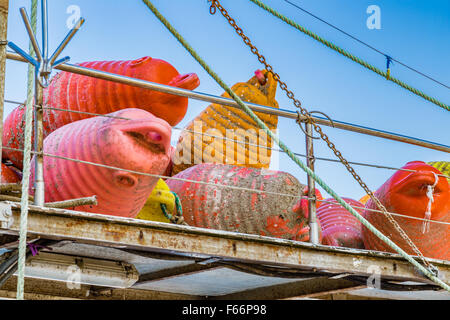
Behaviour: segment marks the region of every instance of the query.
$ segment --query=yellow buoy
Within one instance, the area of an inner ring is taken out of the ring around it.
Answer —
[[[431,161],[433,162],[428,162],[428,164],[436,168],[440,171],[445,175],[450,176],[450,162],[446,161]],[[447,179],[450,184],[450,180],[448,177]]]
[[[173,156],[173,164],[172,176],[188,168],[201,163],[216,163],[268,169],[270,164],[272,140],[245,112],[240,109],[216,104],[211,104],[186,126],[181,134]],[[269,72],[258,70],[252,78],[245,83],[241,82],[234,85],[231,89],[244,101],[268,106],[278,108],[278,104],[275,99],[277,82]],[[274,132],[277,128],[278,116],[256,112],[257,116]],[[221,96],[229,98],[229,94],[225,93]]]
[[[161,208],[161,204],[166,205],[167,211],[172,214],[173,214],[175,206],[175,196],[171,193],[169,188],[167,184],[161,179],[159,179],[156,186],[147,200],[144,206],[139,213],[136,218],[139,219],[154,221],[170,223],[170,221],[164,214]]]
[[[370,197],[367,193],[366,195],[362,197],[359,201],[361,203],[365,205],[366,203],[370,198]]]

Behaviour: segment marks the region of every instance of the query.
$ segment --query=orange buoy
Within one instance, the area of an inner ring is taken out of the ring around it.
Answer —
[[[394,218],[425,257],[446,260],[450,260],[450,225],[437,222],[450,223],[450,189],[447,178],[436,175],[442,173],[435,168],[421,161],[414,161],[406,164],[403,169],[416,170],[414,172],[398,170],[376,191],[375,196],[379,199],[389,212],[397,213],[409,217],[404,217],[393,215]],[[395,228],[382,213],[370,211],[366,209],[378,209],[371,199],[366,203],[364,215],[367,220],[409,254],[416,255],[416,254]],[[363,238],[366,249],[393,252],[393,250],[367,229],[363,226]],[[425,218],[432,221],[428,222],[411,218]]]

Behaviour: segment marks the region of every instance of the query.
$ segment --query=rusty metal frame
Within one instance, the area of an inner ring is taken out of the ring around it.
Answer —
[[[28,226],[30,236],[58,240],[70,240],[82,243],[148,252],[169,254],[199,261],[216,257],[244,263],[294,268],[316,272],[318,276],[324,273],[337,275],[348,274],[363,276],[371,276],[370,266],[376,265],[382,272],[380,277],[397,281],[411,281],[432,284],[432,282],[418,273],[414,267],[398,255],[390,253],[315,245],[309,243],[245,234],[177,225],[112,216],[101,215],[60,209],[30,206]],[[20,203],[7,203],[11,205],[14,220],[10,228],[0,230],[0,233],[17,235],[19,230]],[[438,267],[443,281],[450,282],[450,261],[432,260],[434,265]]]

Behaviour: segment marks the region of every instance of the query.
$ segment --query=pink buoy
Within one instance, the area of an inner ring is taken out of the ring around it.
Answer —
[[[317,216],[320,221],[322,229],[322,244],[333,246],[364,249],[364,245],[362,237],[362,224],[349,212],[334,199],[331,198],[324,201],[317,210]],[[358,201],[348,198],[342,198],[345,202],[354,207],[364,208],[364,205]],[[355,208],[355,210],[362,214],[363,209]]]
[[[123,117],[131,120],[96,117],[78,121],[64,126],[51,133],[44,141],[44,153],[52,155],[91,162],[138,172],[160,175],[164,173],[169,163],[169,153],[171,133],[171,126],[165,121],[156,117],[144,110],[131,108],[108,114],[112,116]],[[78,206],[74,210],[126,217],[135,217],[143,207],[152,190],[156,185],[158,178],[129,172],[118,169],[111,169],[49,156],[44,156],[45,202],[52,202],[97,195],[98,206]],[[31,187],[34,180],[34,160],[32,166]]]

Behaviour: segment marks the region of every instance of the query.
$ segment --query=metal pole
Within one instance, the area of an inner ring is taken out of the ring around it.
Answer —
[[[310,228],[309,233],[310,238],[310,242],[314,244],[319,244],[319,229],[317,221],[316,209],[315,181],[309,174],[307,178],[308,190],[308,224]],[[314,158],[313,141],[313,128],[311,123],[306,123],[306,154],[307,166],[314,172],[314,164],[315,160]]]
[[[43,77],[38,73],[44,70],[36,70],[35,75],[35,95],[34,118],[34,133],[35,137],[34,142],[35,157],[34,184],[35,191],[34,200],[34,204],[38,206],[44,206],[45,198],[43,168],[43,90],[42,83],[44,83]],[[48,19],[47,0],[42,0],[41,5],[42,41],[42,56],[41,67],[47,71],[48,51]]]
[[[138,87],[157,91],[209,102],[232,107],[239,108],[238,104],[232,99],[193,91],[133,78],[70,64],[65,63],[54,67],[59,70],[78,74]],[[406,143],[431,149],[450,153],[450,146],[424,140],[399,134],[352,124],[336,120],[331,121],[324,117],[311,116],[317,124],[373,136]],[[246,103],[253,111],[280,116],[286,118],[295,119],[299,118],[297,112],[289,110],[276,108],[250,103]],[[8,52],[6,58],[18,61],[27,62],[24,58],[17,54]],[[300,121],[305,120],[300,117]]]
[[[3,125],[4,105],[5,83],[6,52],[7,36],[8,12],[9,0],[0,0],[0,161],[2,157],[2,141]],[[0,178],[2,175],[2,169],[0,164]]]
[[[45,63],[48,59],[48,15],[47,4],[47,0],[42,0],[41,3],[41,10],[42,16],[41,14],[42,32],[42,53],[43,61],[42,65],[45,66]]]
[[[41,85],[42,77],[40,82],[38,79],[38,75],[36,71],[35,82],[35,96],[34,119],[34,130],[35,134],[34,145],[34,149],[37,153],[35,154],[34,187],[35,188],[34,203],[37,206],[44,206],[45,200],[44,188],[45,188],[44,182],[43,169],[43,102],[43,89]]]

